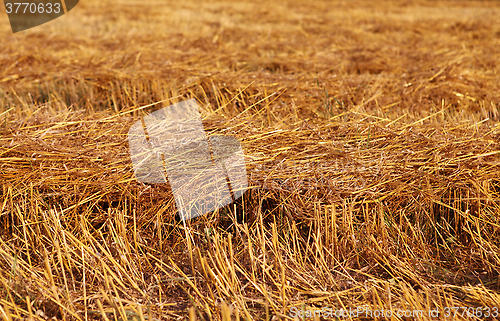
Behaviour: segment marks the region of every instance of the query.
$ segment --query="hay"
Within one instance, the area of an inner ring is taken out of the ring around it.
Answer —
[[[14,36],[6,25],[1,31],[6,39],[0,53],[0,248],[1,314],[14,318],[50,319],[195,319],[285,319],[292,309],[357,308],[428,311],[452,306],[500,307],[499,284],[500,103],[498,58],[500,45],[497,2],[307,2],[296,0],[288,5],[272,1],[229,3],[213,0],[200,4],[189,0],[164,7],[105,1],[83,1],[64,18]],[[238,137],[245,152],[250,189],[236,204],[188,222],[188,231],[174,219],[177,213],[171,190],[164,184],[143,184],[134,179],[127,141],[128,130],[142,115],[189,98],[197,99],[207,134]]]

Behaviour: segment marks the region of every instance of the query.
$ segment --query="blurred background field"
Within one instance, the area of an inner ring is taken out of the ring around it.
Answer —
[[[82,0],[72,11],[57,20],[13,35],[4,12],[0,15],[0,245],[0,314],[5,319],[122,320],[270,320],[293,319],[290,311],[320,309],[422,310],[421,320],[434,320],[426,312],[438,308],[442,320],[447,307],[474,307],[447,319],[494,319],[494,307],[500,308],[500,127],[500,1],[217,1],[110,1]],[[207,133],[238,137],[245,151],[250,189],[238,203],[189,222],[186,228],[175,221],[176,208],[168,185],[142,183],[135,180],[128,151],[127,131],[143,115],[190,97],[197,99]],[[363,314],[358,319],[375,319]]]

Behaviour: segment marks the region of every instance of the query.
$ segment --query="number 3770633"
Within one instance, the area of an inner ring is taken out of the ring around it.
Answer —
[[[12,2],[6,2],[5,5],[7,14],[14,13],[18,14],[20,13],[24,14],[47,13],[61,13],[62,8],[61,7],[61,3],[56,2],[54,3],[46,2],[48,3],[42,3],[16,2],[10,3]]]

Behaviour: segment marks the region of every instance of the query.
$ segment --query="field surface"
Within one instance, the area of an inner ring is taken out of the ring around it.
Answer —
[[[337,1],[275,0],[137,1],[83,0],[65,16],[41,26],[13,35],[5,11],[0,14],[0,283],[0,315],[7,320],[271,320],[334,319],[373,320],[479,320],[500,318],[500,1]],[[145,184],[135,180],[127,138],[128,129],[143,116],[163,107],[192,98],[197,100],[207,134],[237,137],[244,150],[250,189],[234,204],[183,224],[175,220],[177,210],[169,184]]]

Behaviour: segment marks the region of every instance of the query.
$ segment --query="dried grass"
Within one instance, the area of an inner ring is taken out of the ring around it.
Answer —
[[[102,319],[106,320],[201,319],[227,320],[290,319],[290,308],[311,309],[315,307],[428,310],[449,307],[500,307],[499,251],[500,215],[499,71],[500,44],[499,3],[455,1],[305,2],[256,1],[233,3],[219,0],[171,2],[166,5],[84,0],[69,14],[48,24],[13,36],[3,16],[0,31],[5,39],[0,50],[0,294],[0,314],[7,319]],[[133,176],[127,142],[127,130],[141,115],[193,96],[199,101],[207,132],[238,137],[245,151],[250,189],[238,203],[187,223],[187,230],[175,220],[176,210],[169,186],[138,183]]]

